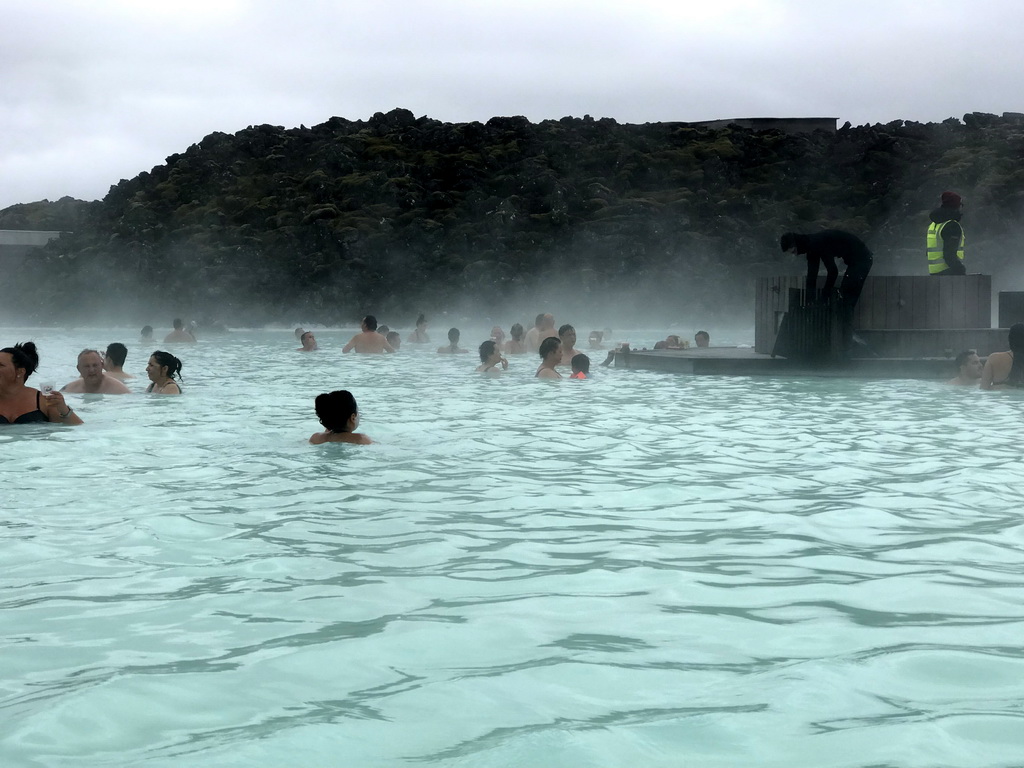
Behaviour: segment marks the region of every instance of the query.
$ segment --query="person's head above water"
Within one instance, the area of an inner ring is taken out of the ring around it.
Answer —
[[[377,320],[374,315],[368,315],[363,318],[362,322],[362,326],[364,331],[376,331],[378,325]]]
[[[425,314],[422,313],[418,316],[415,324],[417,328],[427,325],[427,320]]]
[[[152,353],[151,360],[155,365],[154,373],[160,378],[165,377],[172,380],[176,377],[181,380],[180,374],[182,367],[182,361],[170,353],[165,351],[157,350]]]
[[[386,341],[391,345],[393,349],[398,350],[401,344],[401,339],[399,333],[395,331],[389,331],[386,335]]]
[[[983,366],[980,358],[975,350],[971,349],[960,352],[955,359],[955,363],[957,367],[958,374],[962,379],[971,380],[979,379],[981,377]]]
[[[1009,342],[1010,350],[1016,354],[1020,353],[1024,354],[1024,323],[1017,323],[1010,327],[1009,332]]]
[[[521,323],[516,323],[511,326],[510,331],[510,335],[511,339],[517,341],[517,342],[522,341],[524,334],[524,329]]]
[[[495,354],[497,346],[495,340],[489,339],[483,342],[482,342],[479,348],[479,354],[481,362],[485,363],[489,360],[491,356]]]
[[[705,348],[709,346],[710,338],[708,331],[701,330],[696,333],[694,338],[696,343],[697,347]]]
[[[571,358],[571,369],[574,374],[581,372],[585,374],[589,374],[590,360],[586,354],[578,353]]]
[[[143,339],[147,339],[152,337],[153,333],[153,328],[149,325],[145,325],[141,330],[140,334]]]
[[[23,343],[18,343],[11,347],[0,349],[0,353],[5,353],[10,355],[12,364],[15,370],[24,370],[23,382],[27,380],[36,369],[39,363],[38,353],[35,344],[31,341]]]
[[[339,390],[328,393],[322,393],[315,398],[315,410],[319,420],[326,430],[337,433],[352,432],[358,425],[358,408],[354,397],[348,390]]]
[[[180,318],[174,318],[172,325],[175,330],[183,330],[183,320]]]
[[[563,324],[558,330],[558,335],[565,347],[573,348],[577,339],[575,330],[573,326],[569,324]]]
[[[541,343],[538,352],[543,361],[553,356],[556,351],[560,358],[562,342],[558,337],[546,337]]]
[[[105,363],[108,359],[112,365],[119,368],[123,366],[127,355],[127,347],[121,343],[115,342],[108,345],[105,352]]]
[[[448,332],[447,336],[450,342],[453,346],[458,344],[460,337],[460,332],[458,328],[452,327]]]

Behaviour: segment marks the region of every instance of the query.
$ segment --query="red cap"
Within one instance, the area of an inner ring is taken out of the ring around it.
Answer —
[[[962,204],[962,199],[960,195],[951,191],[944,191],[941,196],[941,204],[943,207],[954,208],[959,208]]]

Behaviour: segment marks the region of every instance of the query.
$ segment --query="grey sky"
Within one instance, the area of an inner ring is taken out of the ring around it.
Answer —
[[[252,124],[315,125],[335,115],[358,120],[399,106],[444,121],[485,120],[496,115],[526,115],[531,121],[588,114],[625,122],[678,121],[757,116],[833,116],[856,125],[901,119],[937,121],[971,112],[1024,111],[1018,78],[1024,69],[1024,3],[996,0],[990,2],[782,0],[658,0],[335,0],[96,0],[0,0],[0,207],[68,195],[84,199],[103,198],[111,185],[156,166],[213,131],[232,133]]]

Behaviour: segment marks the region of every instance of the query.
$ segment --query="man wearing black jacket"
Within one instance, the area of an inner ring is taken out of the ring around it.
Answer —
[[[858,300],[873,262],[872,254],[863,241],[848,232],[837,230],[826,230],[810,235],[788,232],[782,235],[780,242],[782,251],[789,253],[806,255],[808,268],[806,282],[806,296],[808,302],[814,302],[819,266],[824,263],[827,276],[820,300],[827,302],[832,296],[838,273],[835,259],[845,262],[846,268],[839,291],[843,305],[851,313]]]

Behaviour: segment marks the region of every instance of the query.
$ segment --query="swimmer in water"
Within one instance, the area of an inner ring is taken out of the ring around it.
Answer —
[[[366,315],[362,321],[361,326],[361,332],[353,336],[343,348],[342,353],[353,352],[367,354],[375,354],[394,353],[394,349],[387,341],[385,337],[377,333],[378,324],[376,318],[371,315]]]
[[[490,339],[481,343],[479,350],[481,365],[477,367],[476,371],[483,373],[497,373],[508,369],[508,361],[502,355],[495,340]],[[500,371],[497,366],[501,366]]]
[[[946,383],[956,386],[978,387],[983,368],[982,362],[976,351],[977,350],[966,350],[957,355],[955,362],[958,370],[958,375]]]
[[[524,329],[521,324],[517,323],[510,328],[510,338],[506,344],[504,350],[506,354],[523,354],[527,351],[524,339]]]
[[[980,380],[980,388],[984,390],[1000,389],[1009,387],[1014,388],[1024,387],[1024,324],[1016,323],[1009,330],[1009,351],[991,353],[986,360]]]
[[[448,333],[449,345],[438,348],[437,353],[440,354],[455,354],[468,353],[468,350],[459,347],[460,333],[459,329],[455,328],[451,328]]]
[[[145,393],[181,395],[181,387],[173,380],[176,376],[181,382],[180,372],[182,367],[181,361],[175,356],[165,351],[158,350],[153,352],[147,364],[146,371],[151,383]]]
[[[429,343],[430,339],[427,330],[428,323],[425,315],[421,313],[417,318],[414,331],[411,332],[407,338],[406,342],[416,344],[425,343]]]
[[[561,340],[557,337],[546,337],[540,344],[539,352],[542,362],[535,375],[536,378],[547,379],[563,379],[562,375],[554,368],[561,362],[562,356],[561,350],[562,346]]]
[[[578,353],[572,357],[571,364],[572,372],[571,379],[587,379],[589,374],[590,360],[586,354]]]
[[[318,350],[318,345],[312,331],[305,331],[301,334],[300,341],[302,345],[297,351],[306,352]]]
[[[359,413],[354,396],[346,389],[319,394],[315,400],[315,411],[326,431],[314,433],[309,439],[310,443],[316,445],[331,443],[371,444],[373,442],[368,435],[355,432],[359,425]]]

